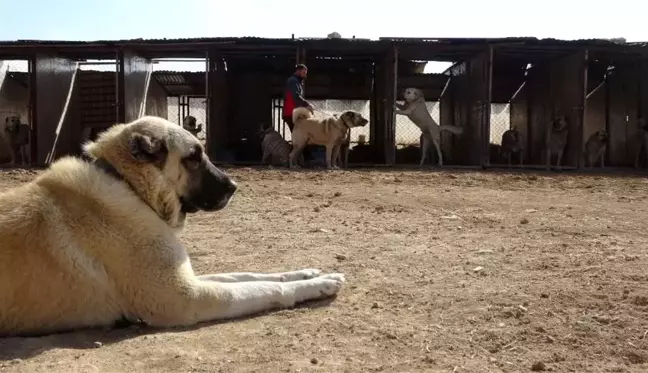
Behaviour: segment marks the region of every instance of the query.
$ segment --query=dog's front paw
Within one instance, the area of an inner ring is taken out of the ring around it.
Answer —
[[[326,274],[319,276],[319,278],[326,279],[328,279],[340,282],[341,283],[345,283],[346,279],[345,280],[345,275],[341,273],[332,273],[330,274]]]
[[[324,280],[323,283],[324,287],[320,290],[321,296],[331,296],[337,294],[342,287],[346,280],[344,274],[338,273],[329,274],[323,275],[317,278]]]
[[[291,299],[296,303],[297,303],[330,297],[338,293],[342,287],[345,280],[344,275],[339,273],[334,273],[332,274],[328,274],[304,281],[298,281],[288,282],[282,285],[293,294]]]
[[[288,282],[304,280],[312,279],[317,277],[321,274],[321,270],[317,269],[307,268],[309,269],[304,269],[296,271],[284,273],[281,278],[281,282]]]

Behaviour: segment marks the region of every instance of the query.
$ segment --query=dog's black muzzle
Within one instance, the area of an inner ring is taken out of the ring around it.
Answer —
[[[216,167],[210,162],[206,160],[201,166],[192,176],[194,185],[190,189],[189,195],[181,197],[180,200],[182,207],[182,211],[186,213],[194,213],[199,210],[208,211],[215,211],[220,210],[226,207],[237,189],[237,185],[227,174]]]

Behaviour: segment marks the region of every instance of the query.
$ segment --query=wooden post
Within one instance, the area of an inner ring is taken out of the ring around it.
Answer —
[[[206,93],[208,106],[207,134],[207,149],[209,154],[214,160],[218,160],[223,156],[222,152],[227,142],[227,96],[226,92],[227,86],[225,66],[224,61],[218,50],[211,50],[207,53],[209,57],[208,82]]]
[[[394,45],[392,47],[390,55],[391,69],[387,69],[392,76],[388,80],[392,87],[388,87],[389,93],[389,100],[386,108],[388,115],[386,115],[387,120],[385,131],[386,129],[385,154],[385,163],[390,166],[395,165],[396,145],[395,133],[396,129],[396,114],[394,108],[397,96],[398,76],[398,47]]]
[[[566,116],[568,124],[568,140],[563,159],[562,165],[580,168],[582,164],[583,138],[583,121],[586,95],[587,75],[587,50],[583,49],[551,62],[550,86],[552,110],[554,116],[557,111]],[[547,124],[551,123],[551,117]]]

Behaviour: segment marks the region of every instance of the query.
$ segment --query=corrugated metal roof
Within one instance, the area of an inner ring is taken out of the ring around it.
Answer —
[[[357,38],[268,38],[248,36],[244,37],[210,37],[145,39],[141,38],[114,40],[77,41],[69,40],[32,40],[24,39],[20,40],[0,41],[0,45],[12,46],[47,45],[117,45],[140,44],[183,44],[204,43],[253,44],[284,44],[288,45],[297,43],[354,44],[385,44],[386,42],[408,44],[425,44],[429,43],[462,45],[463,44],[503,44],[512,43],[554,45],[610,45],[645,46],[648,42],[620,42],[621,39],[589,39],[565,40],[550,38],[541,39],[533,37],[478,38],[419,38],[397,37],[381,37],[377,40]]]
[[[493,45],[498,52],[510,56],[527,56],[531,58],[548,58],[579,48],[587,48],[594,53],[605,53],[623,55],[648,55],[648,44],[643,42],[626,43],[624,39],[588,39],[578,40],[540,39],[531,37],[483,38],[422,38],[382,37],[377,40],[344,38],[265,38],[249,37],[213,37],[170,39],[142,39],[82,41],[22,40],[0,42],[0,56],[22,56],[35,53],[39,47],[52,49],[63,56],[74,59],[93,58],[113,58],[117,50],[123,47],[136,49],[141,55],[149,58],[170,57],[199,57],[207,52],[209,47],[216,47],[223,56],[243,55],[250,56],[275,55],[292,56],[299,45],[313,51],[309,56],[365,56],[376,56],[386,51],[392,44],[399,45],[401,56],[406,59],[423,60],[456,61],[467,58],[479,52],[487,45]]]
[[[169,95],[179,95],[204,94],[205,90],[205,81],[206,79],[205,72],[177,71],[162,70],[160,71],[154,71],[153,76],[160,85],[162,85]]]

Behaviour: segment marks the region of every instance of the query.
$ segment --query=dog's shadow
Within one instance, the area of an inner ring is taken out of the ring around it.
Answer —
[[[192,331],[207,327],[213,327],[220,324],[242,322],[253,318],[262,317],[286,310],[273,310],[240,318],[218,321],[206,322],[186,327],[164,328],[155,328],[140,324],[134,324],[118,326],[111,328],[81,330],[40,336],[18,337],[10,337],[0,338],[0,361],[25,360],[39,355],[52,349],[61,349],[90,350],[145,335],[154,335],[160,333]],[[335,296],[324,299],[306,302],[297,305],[290,310],[305,309],[314,309],[328,306],[337,298]]]

